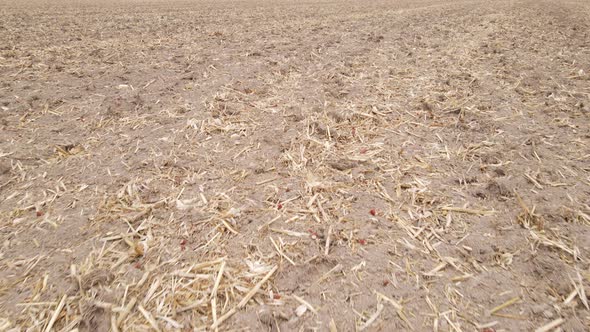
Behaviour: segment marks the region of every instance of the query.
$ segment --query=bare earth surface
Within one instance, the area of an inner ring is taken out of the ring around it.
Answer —
[[[146,331],[150,330],[351,331],[534,331],[588,331],[590,324],[590,5],[588,1],[345,1],[93,1],[1,2],[0,15],[0,330],[20,331]]]

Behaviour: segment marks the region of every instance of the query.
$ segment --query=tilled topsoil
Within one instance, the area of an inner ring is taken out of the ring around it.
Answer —
[[[0,331],[146,331],[150,330],[365,331],[587,331],[590,325],[590,34],[590,3],[586,1],[347,1],[89,1],[20,2],[2,0],[0,12]]]

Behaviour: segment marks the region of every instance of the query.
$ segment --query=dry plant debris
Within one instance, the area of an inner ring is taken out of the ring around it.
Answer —
[[[586,1],[454,1],[440,0],[355,2],[351,1],[162,1],[61,0],[52,2],[3,0],[0,17],[0,331],[584,331],[589,329],[590,229],[590,3]]]

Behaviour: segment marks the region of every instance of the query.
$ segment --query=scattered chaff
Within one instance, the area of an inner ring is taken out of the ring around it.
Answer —
[[[555,329],[564,323],[566,321],[562,318],[558,318],[547,324],[536,329],[535,332],[547,332],[551,331]]]
[[[293,298],[306,307],[310,310],[315,314],[318,315],[318,313],[316,309],[308,302],[306,301],[302,298],[296,295],[293,295]]]
[[[441,7],[423,3],[362,7],[356,3],[343,17],[332,2],[290,4],[288,21],[283,7],[169,2],[164,18],[161,5],[144,0],[118,8],[115,20],[110,3],[87,11],[86,5],[38,6],[42,1],[15,2],[2,10],[0,69],[6,78],[0,85],[0,226],[2,230],[0,305],[6,312],[0,330],[73,331],[93,326],[96,312],[110,318],[110,330],[223,330],[238,327],[237,316],[250,323],[262,305],[261,323],[270,330],[289,329],[293,324],[345,329],[350,317],[334,316],[334,309],[346,307],[355,313],[358,330],[388,329],[393,309],[398,329],[466,331],[499,329],[504,324],[517,331],[545,324],[539,317],[553,320],[539,330],[556,330],[590,310],[587,295],[587,247],[581,237],[590,223],[589,123],[586,59],[583,47],[563,47],[564,34],[571,45],[583,45],[587,3],[556,2],[549,6],[535,6],[525,1],[510,5],[480,1]],[[502,293],[491,294],[479,286],[492,282]],[[370,310],[365,304],[374,289],[377,300]],[[393,29],[401,23],[411,27],[409,34]],[[489,296],[503,303],[489,310]],[[425,25],[424,16],[445,18]],[[567,29],[547,29],[547,25],[562,26],[567,17]],[[549,291],[529,293],[531,285]],[[554,280],[557,275],[571,276],[571,280]],[[540,316],[530,307],[538,301]],[[449,30],[457,39],[447,43]]]
[[[472,209],[456,207],[452,207],[446,206],[448,207],[442,207],[441,210],[446,211],[461,213],[471,214],[475,215],[486,216],[492,215],[496,213],[496,211],[490,210],[484,210]]]
[[[64,295],[58,304],[50,319],[45,327],[44,331],[47,332],[52,331],[53,327],[57,320],[66,303],[67,295]]]

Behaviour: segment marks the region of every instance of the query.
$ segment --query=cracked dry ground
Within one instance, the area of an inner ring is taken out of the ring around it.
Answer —
[[[22,2],[0,1],[0,330],[25,331],[146,331],[150,330],[353,331],[437,331],[585,331],[590,323],[588,306],[590,245],[590,4],[586,1],[317,1],[147,2]]]

